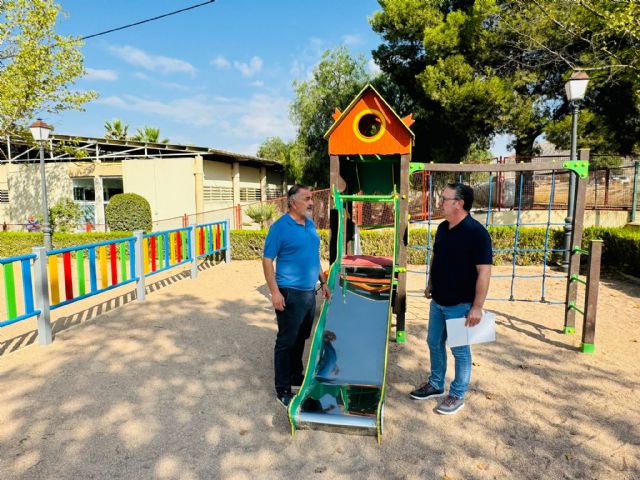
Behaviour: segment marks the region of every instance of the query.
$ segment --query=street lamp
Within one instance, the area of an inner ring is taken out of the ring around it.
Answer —
[[[584,98],[589,80],[589,76],[584,71],[576,71],[571,76],[565,85],[566,96],[570,104],[572,111],[572,129],[570,159],[572,161],[577,161],[577,124],[578,120],[579,104]],[[567,216],[565,220],[565,235],[563,260],[562,265],[564,271],[568,271],[571,245],[572,225],[575,209],[576,172],[570,171],[570,178],[568,194],[568,205]]]
[[[44,156],[44,142],[48,139],[51,129],[52,128],[41,119],[37,119],[29,128],[35,141],[39,143],[40,155],[40,168],[42,195],[43,225],[44,245],[47,250],[52,250],[51,231],[49,217],[47,195]]]

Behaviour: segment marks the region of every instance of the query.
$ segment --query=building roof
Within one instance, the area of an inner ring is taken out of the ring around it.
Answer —
[[[274,160],[270,160],[254,156],[205,147],[165,143],[158,143],[90,137],[84,137],[68,135],[52,134],[49,139],[50,147],[45,161],[76,161],[100,159],[104,161],[115,160],[122,160],[130,158],[167,158],[174,157],[179,158],[186,157],[191,158],[195,155],[200,155],[206,160],[228,163],[238,162],[253,166],[270,166],[280,170],[284,168],[282,164]],[[39,159],[38,147],[32,142],[14,138],[8,140],[0,139],[0,148],[3,154],[0,162],[27,162]],[[53,156],[49,151],[54,150]]]

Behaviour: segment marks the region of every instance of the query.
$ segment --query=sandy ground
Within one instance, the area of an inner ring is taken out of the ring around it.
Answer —
[[[275,401],[272,383],[272,350],[276,326],[258,262],[231,262],[203,270],[195,281],[177,272],[156,282],[144,303],[135,301],[127,288],[115,298],[78,305],[58,319],[54,344],[41,348],[32,333],[24,332],[0,339],[0,470],[2,478],[57,479],[113,478],[204,479],[214,478],[441,479],[537,478],[552,479],[640,479],[640,285],[610,278],[602,282],[594,355],[579,354],[581,322],[575,335],[563,335],[563,307],[533,303],[488,301],[487,308],[498,313],[498,341],[475,347],[472,385],[463,411],[451,417],[435,414],[436,401],[412,401],[407,393],[426,377],[429,365],[425,342],[428,302],[419,295],[425,279],[420,274],[410,275],[407,344],[390,346],[384,440],[317,431],[301,431],[291,437],[285,410]],[[563,298],[563,284],[557,281],[547,285],[547,297]],[[490,296],[508,296],[507,281],[495,281]],[[515,293],[537,295],[534,287],[521,283]]]

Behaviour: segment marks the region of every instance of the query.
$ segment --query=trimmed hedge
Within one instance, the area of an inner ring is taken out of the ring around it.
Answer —
[[[143,197],[134,193],[124,193],[115,195],[110,199],[108,204],[105,209],[105,215],[107,224],[112,231],[128,231],[143,230],[146,232],[150,231],[152,227],[152,217],[149,202]]]
[[[33,247],[43,246],[43,233],[15,232],[0,232],[0,257],[4,258],[14,256],[31,253]],[[132,232],[89,232],[80,234],[66,233],[54,233],[52,238],[53,248],[55,249],[87,244],[127,237],[131,236]]]
[[[589,227],[584,231],[583,248],[587,248],[591,239],[599,238],[604,241],[602,261],[603,268],[614,269],[640,278],[640,231],[622,228]],[[232,258],[240,260],[253,260],[261,258],[267,230],[231,230]],[[43,233],[13,232],[0,232],[0,257],[7,257],[30,253],[32,248],[43,244]],[[88,232],[90,233],[71,234],[53,233],[53,248],[61,248],[93,243],[131,236],[132,232]],[[361,231],[361,237],[363,253],[369,255],[392,255],[392,230],[383,230]],[[542,248],[544,244],[545,228],[522,228],[519,232],[519,248]],[[512,248],[515,236],[515,227],[489,227],[495,250]],[[517,265],[531,265],[543,263],[543,252],[526,252],[517,257]],[[426,245],[427,230],[412,228],[410,232],[409,245]],[[563,248],[563,229],[555,229],[550,232],[548,247],[555,249]],[[408,248],[408,260],[410,264],[424,264],[426,257],[424,250]],[[328,259],[329,231],[319,230],[322,259]],[[494,255],[494,265],[507,264],[511,262],[511,253],[501,252]],[[560,254],[552,254],[547,263],[557,263],[560,259]],[[430,234],[435,235],[435,227]]]
[[[243,260],[254,260],[262,258],[264,242],[267,234],[267,230],[230,230],[230,237],[232,259]],[[317,230],[320,237],[320,246],[321,256],[324,260],[329,258],[329,230]]]
[[[583,244],[583,248],[587,249],[590,239],[603,239],[602,266],[632,275],[636,277],[640,277],[640,231],[631,229],[623,228],[590,227],[585,230]]]
[[[621,228],[588,227],[584,233],[583,248],[587,248],[591,239],[600,238],[604,240],[602,263],[603,268],[609,268],[640,277],[640,232]],[[267,230],[231,230],[232,258],[240,260],[252,260],[261,258]],[[364,255],[391,255],[393,250],[393,232],[387,229],[361,231],[361,242]],[[545,228],[524,227],[519,230],[518,244],[520,249],[535,248],[543,248],[545,240]],[[499,250],[513,248],[515,237],[515,227],[494,226],[489,228],[494,248]],[[516,262],[519,266],[542,264],[544,252],[526,252],[516,256]],[[551,229],[548,241],[548,249],[563,249],[564,234],[563,229]],[[409,245],[426,246],[427,230],[414,228],[410,230]],[[408,248],[408,263],[416,265],[425,263],[427,253],[423,250]],[[328,246],[329,232],[325,230],[318,230],[321,240],[321,257],[328,260]],[[499,252],[494,255],[494,265],[502,265],[511,263],[511,252]],[[561,253],[551,253],[547,259],[547,263],[556,264],[561,261]],[[435,227],[430,234],[435,236]]]

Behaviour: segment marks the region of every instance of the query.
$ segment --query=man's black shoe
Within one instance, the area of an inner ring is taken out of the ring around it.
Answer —
[[[411,398],[418,400],[424,400],[430,398],[436,398],[444,396],[444,390],[439,390],[435,388],[428,382],[421,385],[417,388],[410,392]]]
[[[293,397],[291,393],[292,392],[283,392],[285,393],[278,394],[277,397],[278,402],[284,406],[287,409]]]

